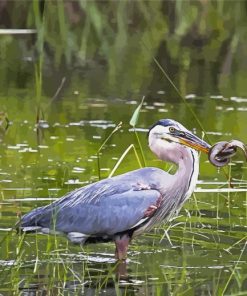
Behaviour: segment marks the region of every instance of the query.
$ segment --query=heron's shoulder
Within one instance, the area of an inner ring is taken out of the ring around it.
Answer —
[[[165,176],[170,175],[170,174],[163,170],[159,168],[153,167],[144,167],[146,168],[142,168],[131,172],[129,173],[135,175],[140,176]]]
[[[167,174],[167,172],[159,168],[155,167],[146,167],[138,170],[141,171],[142,171],[150,173],[162,173]],[[138,171],[137,169],[136,171]]]
[[[88,187],[93,186],[97,187],[106,186],[111,186],[115,184],[119,185],[122,184],[125,186],[129,185],[130,187],[132,183],[133,183],[137,182],[141,180],[148,180],[151,178],[163,178],[169,175],[171,175],[170,174],[163,170],[159,168],[153,167],[147,167],[135,170],[109,178],[99,181],[90,185],[88,185]]]
[[[109,178],[96,183],[100,183],[104,184],[105,182],[110,184],[113,183],[117,182],[117,183],[121,181],[122,182],[127,181],[125,182],[133,181],[137,180],[141,178],[141,179],[152,176],[162,176],[169,175],[167,172],[161,169],[153,167],[147,167],[143,168],[135,170]]]

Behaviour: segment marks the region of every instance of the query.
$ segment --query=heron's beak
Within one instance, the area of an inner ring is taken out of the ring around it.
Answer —
[[[209,144],[193,134],[188,132],[184,132],[186,133],[180,133],[180,134],[175,136],[177,139],[178,137],[179,142],[184,145],[194,149],[205,153],[208,154],[211,147]]]
[[[193,134],[188,131],[189,132],[180,131],[176,130],[172,133],[164,134],[160,137],[164,140],[171,142],[176,142],[182,144],[186,146],[205,153],[208,154],[211,147],[209,144]]]

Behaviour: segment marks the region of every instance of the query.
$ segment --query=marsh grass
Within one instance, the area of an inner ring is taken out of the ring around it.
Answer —
[[[143,96],[141,101],[137,108],[135,110],[130,120],[129,124],[133,127],[135,136],[136,136],[137,141],[139,149],[141,154],[142,162],[142,166],[146,167],[146,162],[144,152],[139,138],[138,134],[136,130],[136,127],[138,123],[139,115],[145,99],[145,96]]]
[[[84,259],[76,259],[70,256],[66,258],[66,251],[69,255],[70,249],[59,249],[59,238],[49,237],[50,243],[48,252],[39,255],[40,250],[38,245],[36,245],[36,258],[31,262],[25,261],[25,252],[19,252],[15,264],[8,273],[12,276],[3,282],[7,283],[14,282],[13,289],[17,294],[21,286],[23,290],[28,291],[34,282],[41,276],[45,282],[46,287],[51,294],[66,291],[70,282],[72,291],[76,292],[85,291],[84,289],[93,289],[95,295],[109,289],[109,285],[114,287],[117,293],[122,293],[124,288],[127,292],[139,279],[141,280],[137,287],[144,284],[147,295],[150,289],[149,277],[151,276],[139,271],[139,264],[132,263],[134,281],[129,279],[127,281],[127,287],[122,280],[116,278],[115,273],[118,263],[109,266],[109,263],[102,264],[98,264],[98,267],[93,267],[93,263]],[[155,293],[165,293],[161,283],[165,282],[169,293],[177,295],[187,295],[186,293],[195,289],[205,283],[205,279],[199,278],[191,285],[185,284],[188,280],[190,265],[186,260],[186,256],[184,256],[181,264],[176,267],[168,266],[161,271],[164,273],[158,275],[160,284],[158,283],[153,286]],[[212,241],[205,242],[204,240],[193,238],[198,230],[192,228],[193,235],[190,239],[186,231],[187,227],[185,223],[181,229],[179,225],[173,225],[171,237],[172,243],[172,247],[176,246],[182,249],[194,248],[196,254],[198,251],[198,247],[213,249]],[[241,255],[238,260],[230,270],[231,272],[227,279],[225,276],[216,275],[215,281],[218,283],[217,293],[225,292],[230,281],[235,278],[236,269],[241,258]],[[134,248],[138,252],[147,252],[154,253],[153,247],[146,245],[144,249],[137,244]],[[149,235],[154,244],[152,245],[157,245],[161,235]],[[32,272],[25,273],[25,279],[20,277],[24,270],[30,270],[31,267]],[[83,249],[83,254],[87,254],[87,250]],[[215,250],[220,247],[215,243]],[[131,260],[136,260],[136,258],[131,256]],[[50,275],[43,278],[43,274]],[[243,283],[240,277],[240,286]],[[140,257],[137,261],[144,260]],[[40,238],[37,234],[37,242]],[[243,247],[241,254],[245,251]],[[180,234],[176,235],[177,230]],[[180,233],[184,233],[181,237]],[[164,230],[160,229],[161,233]],[[158,273],[155,273],[156,278]]]
[[[0,243],[6,257],[0,272],[2,291],[12,284],[12,293],[17,294],[21,291],[26,291],[45,289],[50,291],[50,295],[61,294],[65,291],[77,294],[91,290],[96,296],[104,291],[110,292],[112,288],[117,295],[127,294],[136,289],[141,289],[145,294],[163,295],[167,293],[171,295],[188,295],[207,291],[208,295],[227,295],[242,292],[245,281],[244,272],[245,268],[243,262],[246,251],[246,237],[242,228],[236,229],[234,225],[242,223],[233,212],[233,200],[238,198],[238,189],[231,188],[225,192],[214,192],[214,189],[206,188],[207,193],[213,197],[210,202],[202,203],[200,197],[200,189],[193,197],[182,212],[181,215],[165,226],[159,226],[152,232],[133,242],[129,255],[130,260],[127,265],[129,276],[125,280],[116,276],[118,265],[108,253],[114,253],[113,246],[109,244],[100,248],[99,255],[95,250],[96,246],[85,246],[78,255],[78,247],[71,246],[65,239],[57,236],[47,236],[36,234],[28,236],[22,235],[18,236],[12,231],[7,234],[5,240]],[[121,166],[125,165],[126,156],[133,151],[139,167],[143,166],[141,158],[134,144],[130,144],[122,153],[111,169],[109,177],[113,176]],[[120,130],[122,124],[118,124],[106,137],[97,152],[98,157],[104,158],[105,148],[114,135]],[[206,277],[206,269],[216,270],[211,275],[210,279]],[[228,170],[228,179],[232,179],[232,170]],[[240,198],[242,202],[246,201],[246,194]],[[241,210],[241,217],[246,220],[246,210],[244,216]],[[221,204],[226,204],[223,213]],[[133,143],[137,137],[133,133]],[[137,108],[139,115],[142,108]],[[140,266],[144,261],[145,267]],[[212,258],[205,258],[201,254]],[[153,281],[152,278],[159,278]],[[160,251],[162,255],[158,257]]]
[[[208,250],[209,254],[213,251],[218,252],[224,256],[235,256],[232,265],[227,266],[228,273],[226,275],[221,269],[212,277],[213,287],[208,289],[208,294],[217,295],[228,295],[237,289],[231,288],[234,282],[241,290],[245,280],[244,276],[239,273],[238,268],[242,266],[242,261],[246,248],[246,237],[241,237],[243,232],[235,232],[230,229],[226,232],[221,232],[227,225],[235,223],[230,218],[232,214],[230,209],[231,199],[235,198],[233,188],[231,193],[226,192],[226,194],[215,193],[217,202],[202,206],[198,194],[194,194],[194,201],[190,203],[193,209],[185,209],[182,214],[164,228],[163,226],[158,227],[155,232],[145,235],[145,239],[150,242],[143,245],[137,240],[131,249],[139,255],[130,255],[130,263],[132,267],[131,278],[124,280],[115,276],[118,263],[111,263],[107,260],[103,263],[93,263],[91,257],[96,255],[91,246],[82,249],[83,256],[70,256],[75,250],[70,248],[64,238],[53,236],[42,237],[37,234],[28,238],[28,244],[34,242],[32,249],[33,258],[30,262],[25,258],[30,258],[30,254],[27,254],[27,239],[24,235],[20,236],[17,244],[15,264],[8,269],[2,270],[5,286],[12,282],[13,292],[17,294],[19,290],[30,291],[32,285],[41,279],[40,285],[35,288],[40,289],[44,283],[51,295],[66,292],[81,293],[91,289],[97,295],[105,291],[109,291],[113,288],[117,295],[128,294],[135,287],[142,287],[147,296],[150,292],[150,286],[156,295],[163,295],[167,293],[173,295],[189,295],[205,285],[208,285],[207,280],[200,276],[192,281],[190,280],[193,268],[201,272],[206,267],[210,268],[204,260],[205,267],[196,264],[191,266],[192,260],[187,257],[190,252],[196,256],[202,250]],[[171,264],[161,269],[161,273],[154,272],[154,275],[148,274],[136,262],[141,262],[147,258],[152,267],[153,260],[144,255],[147,251],[153,258],[158,249],[181,258],[180,262],[164,259]],[[124,163],[125,156],[133,149],[141,167],[141,162],[133,144],[131,144],[120,157],[109,176],[113,175],[119,166]],[[229,204],[226,220],[219,219],[221,214],[220,204],[223,199]],[[213,207],[215,214],[215,221],[207,217],[202,211]],[[5,240],[7,250],[11,249],[11,244],[17,240],[10,233]],[[107,142],[117,129],[114,129],[99,148],[100,152]],[[158,277],[158,282],[151,284],[149,277]],[[23,272],[28,269],[32,272]],[[42,238],[43,244],[39,244]]]
[[[101,172],[100,174],[101,169],[100,162],[100,155],[102,151],[105,147],[105,146],[109,140],[110,140],[114,133],[115,134],[122,126],[122,122],[120,122],[111,132],[106,138],[101,145],[98,150],[96,154],[97,154],[97,161],[98,175],[99,181],[101,178]]]

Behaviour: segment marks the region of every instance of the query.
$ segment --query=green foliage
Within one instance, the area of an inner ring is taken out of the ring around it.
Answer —
[[[97,87],[98,92],[105,91],[122,95],[141,89],[145,91],[156,87],[156,81],[160,79],[152,60],[155,56],[164,69],[171,74],[172,81],[178,86],[183,95],[196,92],[203,94],[220,91],[240,96],[245,93],[245,84],[242,78],[245,71],[245,64],[241,62],[245,60],[244,41],[247,36],[247,29],[245,25],[246,11],[244,1],[189,1],[161,1],[111,1],[107,2],[97,1],[56,1],[46,1],[42,10],[39,1],[33,1],[33,5],[24,1],[12,1],[3,5],[2,10],[10,15],[11,26],[17,28],[23,27],[36,28],[38,33],[35,38],[28,37],[20,38],[1,36],[1,51],[0,62],[11,63],[11,72],[16,72],[21,64],[21,59],[17,57],[16,52],[6,52],[10,44],[16,44],[15,48],[20,47],[19,55],[25,56],[28,51],[33,57],[44,54],[45,65],[43,69],[43,75],[49,77],[52,71],[66,68],[71,69],[88,67],[105,73]],[[0,83],[7,80],[8,71],[2,71]],[[193,87],[194,82],[200,79],[198,88]],[[164,82],[164,88],[170,89],[170,85]],[[15,17],[22,12],[22,19]],[[9,78],[16,83],[16,76]],[[34,48],[30,48],[30,44],[35,45],[35,53]],[[98,67],[102,61],[104,66]],[[13,58],[17,64],[12,64]],[[234,70],[235,76],[230,75]],[[76,72],[72,71],[75,77]]]
[[[135,110],[130,120],[130,125],[135,128],[138,122],[139,115],[144,101],[145,97],[143,97],[141,102]]]

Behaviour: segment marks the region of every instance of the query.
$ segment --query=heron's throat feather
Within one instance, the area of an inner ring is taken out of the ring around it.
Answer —
[[[199,171],[199,159],[197,151],[194,150],[189,148],[186,148],[186,150],[187,156],[180,160],[178,167],[178,169],[175,175],[177,180],[176,182],[177,186],[178,186],[183,189],[184,200],[188,199],[190,197],[194,190],[198,179]]]
[[[188,148],[184,148],[183,154],[183,158],[181,158],[178,164],[178,168],[175,174],[173,175],[172,180],[166,190],[163,201],[165,205],[163,205],[160,215],[164,218],[169,219],[178,213],[185,202],[189,198],[193,192],[195,188],[197,182],[199,171],[199,161],[198,154],[195,150]],[[166,214],[169,213],[169,215]]]

